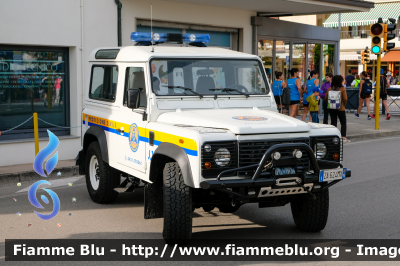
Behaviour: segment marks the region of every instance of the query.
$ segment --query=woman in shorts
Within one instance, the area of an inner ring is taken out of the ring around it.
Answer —
[[[284,77],[282,72],[275,71],[275,75],[276,79],[273,81],[272,86],[273,93],[275,100],[276,103],[278,107],[282,107],[281,98],[283,90],[286,86],[286,84],[283,80]]]
[[[363,91],[364,86],[368,85],[366,83],[366,82],[370,83],[371,82],[369,79],[368,73],[365,71],[363,71],[360,75],[361,79],[359,89],[359,106],[357,112],[355,115],[358,119],[362,108],[364,100],[366,101],[367,110],[368,114],[367,119],[369,120],[371,119],[370,112],[370,102],[371,94],[365,94]]]
[[[290,111],[290,116],[296,118],[298,107],[301,99],[302,101],[302,96],[303,92],[301,88],[301,82],[299,77],[300,71],[296,68],[292,68],[290,71],[291,77],[292,78],[288,79],[287,85],[290,89],[290,107],[291,113]]]

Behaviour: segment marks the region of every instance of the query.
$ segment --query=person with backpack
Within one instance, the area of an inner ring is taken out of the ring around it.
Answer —
[[[322,105],[324,113],[323,124],[328,124],[329,111],[328,110],[327,105],[327,101],[324,99],[326,95],[327,90],[331,87],[331,83],[333,76],[333,74],[329,72],[325,74],[325,81],[326,81],[321,87],[321,89],[320,98],[323,99]]]
[[[272,89],[276,104],[277,104],[278,108],[282,107],[281,98],[283,90],[286,86],[286,83],[283,81],[284,77],[282,72],[276,71],[275,72],[276,79],[273,81],[272,85]]]
[[[303,106],[304,108],[302,117],[302,121],[305,121],[305,119],[308,113],[309,109],[309,103],[307,100],[308,97],[313,94],[313,92],[315,88],[319,88],[319,82],[318,75],[319,75],[318,71],[314,70],[310,72],[310,77],[307,81],[305,85],[305,88],[303,96]],[[311,115],[310,114],[310,123],[312,119]]]
[[[346,119],[345,106],[348,100],[346,90],[343,85],[343,81],[344,81],[343,77],[339,75],[335,75],[332,79],[332,83],[325,96],[325,100],[328,101],[328,107],[331,119],[331,125],[337,127],[337,120],[340,120],[341,127],[341,131],[342,139],[344,143],[351,142],[346,138],[346,134],[347,124]]]
[[[291,76],[290,80],[289,78],[287,84],[287,85],[290,89],[290,116],[294,118],[296,118],[298,107],[299,104],[302,99],[303,92],[301,88],[301,82],[299,76],[299,71],[297,68],[293,68],[290,70]]]
[[[360,76],[357,74],[356,73],[355,78],[351,84],[352,87],[355,88],[359,88],[361,80],[360,81]]]
[[[390,120],[391,117],[389,113],[389,108],[387,102],[387,95],[388,97],[387,88],[391,86],[390,85],[389,81],[387,79],[384,74],[384,70],[382,69],[381,68],[380,83],[380,99],[382,99],[382,104],[385,108],[387,113],[386,120]],[[380,103],[379,102],[379,99],[376,99],[374,103],[374,109],[373,109],[375,112],[376,102]],[[371,117],[374,118],[375,118],[375,114],[373,113]]]
[[[372,88],[373,86],[371,80],[370,80],[367,72],[363,71],[361,74],[361,78],[359,89],[359,106],[357,111],[358,112],[354,114],[358,119],[362,108],[364,100],[366,101],[367,111],[368,114],[367,119],[369,120],[371,119],[370,112],[370,100],[372,92]]]

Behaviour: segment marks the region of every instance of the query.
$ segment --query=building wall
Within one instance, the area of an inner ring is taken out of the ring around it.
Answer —
[[[305,15],[303,16],[296,16],[280,17],[279,19],[281,20],[293,22],[298,23],[311,25],[316,26],[317,24],[317,15]]]
[[[243,29],[243,35],[241,48],[240,50],[246,53],[251,53],[252,51],[251,43],[252,35],[252,27],[250,23],[251,16],[256,16],[256,12],[212,6],[198,5],[165,1],[156,1],[151,1],[153,5],[153,19],[155,20],[171,22],[178,22],[203,25],[237,28]],[[122,45],[124,46],[132,44],[130,37],[130,33],[136,30],[136,18],[146,19],[150,19],[151,15],[150,1],[145,0],[122,0]]]

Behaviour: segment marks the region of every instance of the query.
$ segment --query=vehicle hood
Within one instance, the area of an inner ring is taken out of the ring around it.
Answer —
[[[163,113],[158,117],[157,121],[176,125],[183,125],[205,127],[227,129],[236,134],[254,134],[277,133],[308,132],[310,128],[307,123],[305,123],[297,119],[271,111],[261,110],[226,109],[213,109],[211,110],[204,110],[182,111],[178,110],[175,112]]]

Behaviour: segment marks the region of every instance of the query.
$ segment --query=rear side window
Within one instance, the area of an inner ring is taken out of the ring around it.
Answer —
[[[89,96],[92,99],[114,102],[115,100],[117,84],[118,74],[118,70],[117,66],[93,66],[92,70],[91,83],[90,87]]]

